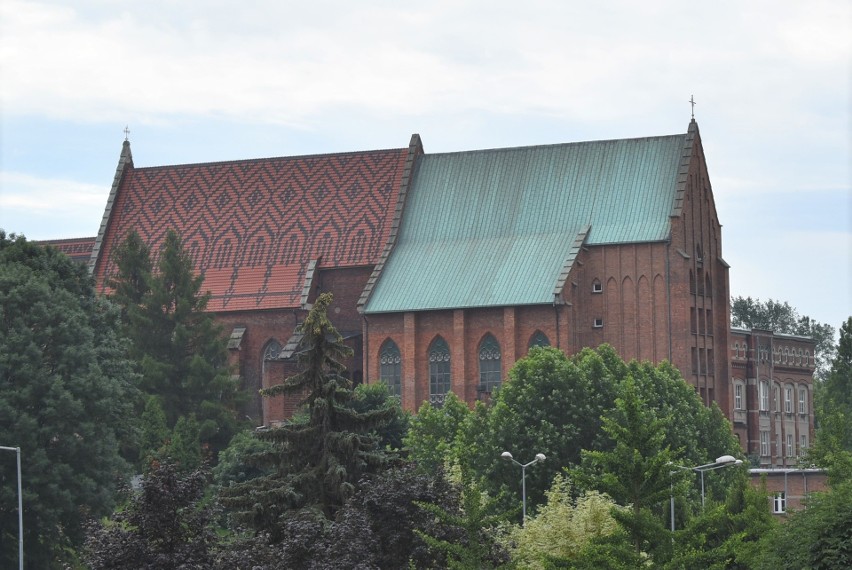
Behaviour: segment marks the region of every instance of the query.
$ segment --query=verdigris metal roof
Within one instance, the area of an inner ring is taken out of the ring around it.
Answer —
[[[576,238],[587,228],[586,244],[652,242],[666,240],[685,135],[424,155],[419,158],[403,215],[399,238],[381,273],[364,311],[369,313],[553,303],[555,287]]]

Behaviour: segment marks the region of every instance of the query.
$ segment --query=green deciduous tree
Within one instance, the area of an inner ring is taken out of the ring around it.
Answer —
[[[763,544],[763,555],[755,568],[762,570],[796,570],[806,568],[816,570],[829,570],[852,567],[852,481],[847,480],[832,486],[827,492],[812,493],[807,500],[805,509],[791,514],[786,522],[778,526],[774,532],[767,534]]]
[[[127,345],[120,335],[119,311],[107,301],[97,297],[85,269],[51,247],[46,248],[0,231],[0,442],[5,446],[21,446],[25,539],[25,559],[32,568],[52,568],[64,547],[77,544],[82,537],[81,518],[85,515],[100,516],[111,510],[115,481],[127,468],[118,452],[131,437],[136,377],[126,356]],[[17,478],[14,454],[3,454],[0,462],[0,567],[11,568],[17,566]]]
[[[111,298],[122,307],[126,333],[132,342],[131,355],[137,363],[142,376],[142,388],[148,394],[158,397],[165,413],[168,426],[173,429],[180,416],[196,415],[202,440],[216,452],[226,445],[238,426],[236,410],[244,398],[227,365],[226,342],[221,329],[206,310],[210,295],[202,291],[203,277],[194,275],[192,259],[175,232],[169,230],[154,270],[149,250],[136,233],[132,231],[117,249],[115,256],[118,273],[110,282],[113,291]]]
[[[612,404],[619,375],[627,368],[608,346],[598,351],[586,350],[570,359],[556,348],[533,348],[527,357],[518,361],[509,373],[510,379],[498,393],[490,410],[481,407],[467,418],[456,445],[463,453],[459,460],[467,462],[482,479],[486,490],[493,496],[504,496],[503,507],[509,509],[521,503],[521,488],[517,467],[500,459],[502,451],[511,451],[522,464],[529,461],[538,453],[545,453],[547,460],[528,469],[526,475],[529,513],[543,500],[545,491],[563,467],[579,464],[581,449],[597,449],[602,440],[600,434],[601,416]],[[614,361],[606,362],[613,355]]]
[[[788,303],[769,299],[762,303],[759,298],[743,297],[731,298],[731,324],[735,327],[764,329],[780,333],[797,335],[813,338],[816,344],[815,355],[817,366],[816,376],[820,377],[826,374],[835,351],[835,332],[834,327],[818,322],[807,316],[799,315],[798,311]]]
[[[350,382],[343,376],[344,368],[342,361],[352,353],[327,317],[327,308],[333,298],[329,293],[320,294],[305,320],[297,329],[302,336],[298,350],[301,372],[288,378],[281,384],[263,391],[264,396],[283,394],[307,394],[303,402],[305,413],[302,421],[293,421],[258,434],[261,438],[274,443],[277,449],[263,458],[274,468],[274,473],[223,490],[224,504],[238,511],[237,517],[255,528],[269,532],[273,541],[282,540],[287,518],[299,511],[311,511],[320,519],[330,520],[356,489],[356,483],[361,477],[385,464],[387,456],[376,448],[377,438],[371,433],[391,419],[394,412],[390,407],[361,414],[348,405],[354,396]]]
[[[446,462],[451,460],[455,455],[453,450],[455,443],[470,412],[468,406],[457,397],[451,391],[446,397],[443,406],[434,407],[427,402],[422,405],[416,416],[412,417],[408,432],[403,441],[410,458],[425,472],[431,473],[444,467]]]
[[[614,534],[619,531],[619,526],[612,514],[613,510],[624,510],[607,496],[596,491],[589,491],[576,497],[568,477],[558,474],[551,487],[546,493],[546,502],[539,510],[538,514],[528,519],[524,526],[512,526],[502,541],[511,553],[513,562],[524,568],[544,570],[549,567],[567,565],[578,557],[583,549],[596,539]]]

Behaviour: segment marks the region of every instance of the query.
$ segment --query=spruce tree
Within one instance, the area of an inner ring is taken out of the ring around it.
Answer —
[[[267,531],[273,541],[283,539],[288,518],[300,512],[300,516],[311,513],[320,520],[331,520],[343,504],[356,491],[356,482],[365,474],[375,471],[387,461],[387,455],[377,449],[376,438],[371,432],[389,421],[395,413],[391,407],[362,413],[348,405],[354,396],[350,381],[344,377],[345,366],[341,363],[352,353],[327,317],[327,309],[332,299],[331,293],[323,293],[318,299],[304,321],[296,330],[302,335],[297,351],[301,372],[286,379],[283,383],[262,391],[264,397],[305,394],[303,401],[304,413],[284,425],[257,433],[259,437],[274,444],[275,450],[260,457],[256,461],[274,466],[274,473],[223,490],[223,504],[237,511],[237,518],[258,530]]]
[[[126,333],[133,345],[131,352],[142,376],[141,386],[143,391],[160,399],[169,428],[174,428],[180,417],[196,414],[202,441],[216,451],[224,448],[237,428],[236,410],[244,398],[227,365],[226,342],[221,328],[206,310],[210,294],[202,292],[203,276],[194,274],[192,258],[175,232],[170,230],[167,234],[154,271],[148,248],[135,232],[130,233],[116,251],[117,275],[109,282],[113,291],[111,298],[122,307]]]

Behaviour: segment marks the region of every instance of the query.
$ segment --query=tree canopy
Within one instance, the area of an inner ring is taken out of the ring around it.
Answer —
[[[166,417],[168,429],[173,429],[181,416],[196,415],[201,441],[217,451],[225,447],[238,426],[236,410],[245,398],[227,365],[226,342],[221,328],[206,310],[209,294],[202,291],[203,277],[194,275],[192,258],[174,231],[169,231],[154,267],[149,247],[132,231],[119,246],[114,254],[119,272],[110,280],[111,297],[122,309],[125,333],[132,341],[130,354],[136,362],[142,377],[141,387],[146,393],[157,397]]]
[[[25,560],[34,567],[50,569],[65,546],[78,544],[82,537],[81,518],[106,514],[112,509],[115,480],[127,467],[118,452],[130,440],[137,378],[126,355],[128,347],[120,334],[119,312],[111,303],[95,295],[93,285],[84,268],[53,248],[44,247],[0,231],[0,443],[22,448]],[[0,566],[11,568],[17,565],[17,532],[16,467],[14,458],[0,457]]]

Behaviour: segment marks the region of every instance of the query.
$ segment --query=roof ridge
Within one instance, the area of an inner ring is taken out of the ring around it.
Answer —
[[[507,152],[516,150],[537,149],[561,147],[577,145],[638,141],[683,137],[688,133],[677,133],[679,134],[662,135],[642,137],[634,137],[610,139],[600,139],[585,141],[578,141],[509,147],[497,147],[485,149],[478,149],[430,153],[426,153],[425,156],[441,156],[446,155],[469,154],[501,152]]]
[[[385,149],[378,149],[363,151],[354,151],[330,153],[322,153],[302,155],[282,156],[277,156],[260,158],[240,159],[191,163],[168,164],[142,167],[135,166],[134,170],[138,171],[142,170],[146,171],[162,169],[167,169],[191,167],[207,167],[217,165],[224,165],[247,164],[284,160],[298,160],[322,158],[328,158],[348,156],[361,156],[371,154],[377,154],[405,152],[408,148],[389,148]]]

